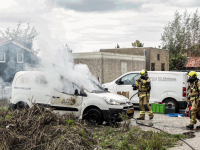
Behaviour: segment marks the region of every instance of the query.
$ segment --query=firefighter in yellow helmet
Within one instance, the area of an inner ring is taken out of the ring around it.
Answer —
[[[141,110],[140,113],[140,117],[136,119],[139,120],[144,120],[145,118],[145,108],[149,110],[148,113],[150,121],[154,116],[150,106],[149,107],[149,102],[151,86],[151,82],[148,76],[148,74],[146,70],[141,70],[140,75],[141,75],[139,79],[137,81],[136,79],[135,86],[136,86],[138,90],[139,102]]]
[[[191,103],[192,103],[191,114],[190,124],[185,127],[191,129],[195,128],[194,127],[194,123],[195,125],[197,121],[196,120],[197,115],[200,114],[200,100],[199,96],[200,88],[200,82],[198,78],[197,77],[197,73],[195,71],[191,71],[188,73],[189,77],[188,82],[190,83],[188,88],[189,92],[188,97]],[[200,126],[195,127],[198,129],[200,129]]]

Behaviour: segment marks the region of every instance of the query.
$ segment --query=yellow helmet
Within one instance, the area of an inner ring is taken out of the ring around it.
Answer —
[[[147,71],[148,70],[144,69],[140,71],[141,76],[145,74],[146,73],[147,75]]]
[[[193,79],[197,78],[197,73],[195,71],[191,71],[187,74],[189,75],[191,79]]]

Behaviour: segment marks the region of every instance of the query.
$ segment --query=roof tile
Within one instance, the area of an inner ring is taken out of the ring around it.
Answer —
[[[187,62],[185,66],[186,68],[191,67],[200,67],[200,57],[190,57]]]
[[[0,44],[6,43],[6,42],[10,41],[10,39],[2,38],[0,38]]]

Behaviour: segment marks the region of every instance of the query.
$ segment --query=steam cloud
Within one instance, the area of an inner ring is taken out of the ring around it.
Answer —
[[[50,86],[57,89],[62,92],[72,94],[74,94],[75,89],[76,89],[80,92],[81,89],[85,89],[90,92],[94,90],[99,90],[98,84],[99,85],[100,85],[96,79],[96,78],[92,76],[91,72],[89,70],[88,66],[84,64],[80,64],[74,65],[73,60],[72,54],[68,52],[70,52],[70,48],[67,46],[61,48],[60,49],[59,47],[57,51],[52,51],[55,52],[50,55],[49,53],[46,58],[44,54],[42,57],[38,65],[34,68],[33,68],[31,63],[25,63],[21,65],[18,65],[15,69],[16,63],[17,63],[15,59],[9,59],[7,63],[8,67],[4,69],[4,74],[6,78],[7,79],[12,78],[13,72],[16,69],[22,71],[42,71],[47,75],[45,80],[47,80],[48,86]],[[3,89],[4,86],[11,86],[11,83],[4,82],[2,78],[0,80],[0,85]],[[9,57],[12,58],[13,56],[17,56],[17,52],[13,50]],[[96,85],[92,82],[95,82],[97,85]]]
[[[39,57],[41,58],[40,64],[35,68],[29,64],[24,64],[19,66],[18,70],[29,71],[38,70],[48,72],[46,73],[50,75],[48,83],[52,85],[61,86],[63,84],[60,80],[60,76],[65,76],[69,82],[75,83],[79,87],[87,89],[88,91],[97,90],[93,83],[89,80],[93,80],[99,84],[95,77],[93,77],[87,65],[81,64],[74,65],[72,56],[69,52],[70,50],[68,46],[61,46],[66,45],[67,41],[66,36],[67,31],[67,27],[62,22],[64,18],[58,16],[63,16],[68,17],[64,9],[58,8],[51,3],[50,6],[48,0],[43,1],[36,1],[38,2],[33,1],[25,3],[21,1],[19,1],[20,6],[23,6],[24,9],[29,9],[30,12],[25,13],[21,10],[18,14],[12,22],[16,25],[20,20],[24,23],[30,23],[31,26],[35,26],[36,29],[39,33],[38,37],[36,41],[34,41],[34,49],[40,49]],[[10,58],[9,62],[5,62],[9,65],[4,71],[5,76],[9,79],[13,77],[13,70],[17,68],[15,68],[16,60]],[[7,85],[11,87],[11,83],[7,83],[0,78],[0,85],[3,86]],[[59,35],[55,34],[54,30],[50,30],[52,27],[58,29],[62,29]],[[74,84],[69,84],[69,92],[74,92],[75,88]],[[10,54],[11,56],[15,56],[18,54],[13,51],[14,54]],[[12,11],[20,11],[18,10],[13,8]],[[78,45],[78,41],[74,44]],[[51,72],[55,72],[54,76]],[[65,29],[66,33],[63,32]]]

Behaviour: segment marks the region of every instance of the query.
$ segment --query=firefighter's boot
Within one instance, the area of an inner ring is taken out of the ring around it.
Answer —
[[[186,128],[191,129],[195,128],[194,127],[194,125],[190,124],[186,126]]]
[[[149,112],[148,110],[149,120],[152,120],[154,116],[153,113],[153,111],[151,109]]]
[[[144,120],[145,118],[145,111],[140,111],[140,117],[136,119],[139,120]]]
[[[196,129],[200,130],[200,126],[196,126]]]
[[[150,117],[149,120],[152,120],[153,118],[154,117]]]
[[[137,120],[144,120],[144,118],[139,118],[141,117],[137,118]]]

